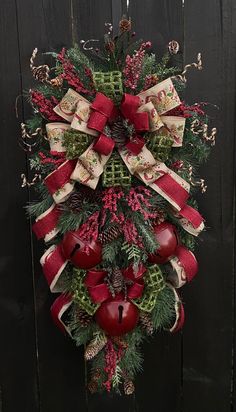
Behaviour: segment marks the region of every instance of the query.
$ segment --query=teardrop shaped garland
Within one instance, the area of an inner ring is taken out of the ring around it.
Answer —
[[[122,383],[125,395],[134,392],[134,376],[140,370],[142,357],[140,351],[141,341],[162,328],[176,333],[184,324],[184,308],[177,290],[196,276],[198,265],[194,253],[195,239],[204,228],[204,221],[192,196],[196,188],[206,191],[205,181],[197,177],[195,166],[206,160],[211,146],[215,144],[216,129],[208,130],[208,118],[204,111],[204,104],[186,105],[181,98],[186,82],[186,73],[190,67],[202,68],[200,53],[196,62],[186,66],[183,72],[170,64],[179,50],[178,42],[171,41],[163,58],[158,62],[154,53],[150,53],[151,42],[134,41],[130,19],[121,18],[118,35],[114,37],[111,25],[107,25],[103,46],[94,48],[99,44],[96,40],[80,41],[86,55],[79,46],[51,54],[57,64],[51,70],[48,65],[34,66],[38,49],[33,50],[30,66],[33,76],[39,83],[28,95],[35,115],[22,126],[21,146],[30,154],[30,168],[36,172],[31,183],[24,174],[22,186],[34,186],[41,200],[28,206],[29,215],[36,217],[33,230],[38,239],[44,239],[47,248],[40,261],[51,292],[58,294],[51,308],[52,317],[57,326],[72,337],[78,345],[86,345],[85,359],[91,362],[91,377],[87,387],[92,393],[103,389],[119,391]]]

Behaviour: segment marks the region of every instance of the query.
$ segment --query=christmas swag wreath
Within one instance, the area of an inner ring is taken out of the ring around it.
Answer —
[[[135,41],[130,19],[121,18],[118,35],[114,37],[111,24],[107,24],[103,47],[97,47],[97,40],[81,41],[81,45],[56,53],[49,53],[56,62],[51,70],[48,65],[35,66],[36,48],[29,63],[33,76],[39,82],[37,87],[29,90],[28,97],[33,109],[34,116],[22,125],[22,147],[30,152],[29,165],[36,173],[31,183],[24,177],[23,185],[34,185],[41,201],[31,203],[28,207],[29,214],[36,218],[32,228],[38,239],[45,239],[47,248],[41,259],[42,269],[52,293],[58,294],[51,308],[51,314],[57,326],[71,335],[77,345],[85,345],[85,359],[91,362],[91,376],[88,387],[91,392],[114,389],[119,392],[121,383],[126,395],[134,392],[133,378],[141,367],[140,343],[160,328],[174,332],[182,327],[184,320],[184,310],[177,290],[196,275],[198,264],[193,253],[196,237],[204,228],[204,222],[191,195],[199,186],[203,192],[207,189],[203,180],[195,177],[196,166],[207,158],[211,147],[215,142],[215,127],[208,133],[208,119],[203,104],[186,105],[180,98],[186,82],[185,74],[190,67],[202,68],[200,53],[196,62],[186,66],[183,72],[170,65],[174,54],[178,54],[179,46],[176,41],[170,42],[165,55],[159,60],[150,52],[151,42]]]

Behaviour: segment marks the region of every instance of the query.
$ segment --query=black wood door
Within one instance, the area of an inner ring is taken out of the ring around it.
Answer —
[[[1,145],[1,194],[0,209],[1,231],[0,286],[0,320],[1,328],[0,351],[0,412],[90,412],[105,411],[144,412],[148,411],[169,412],[226,412],[235,411],[234,324],[235,315],[234,274],[234,218],[235,128],[236,4],[233,0],[132,0],[128,2],[120,0],[0,0],[0,35]],[[197,52],[202,51],[204,68],[202,72],[193,71],[189,73],[186,100],[190,103],[197,101],[210,101],[209,111],[218,130],[217,145],[208,163],[201,171],[207,181],[208,192],[199,198],[201,210],[207,220],[208,231],[200,237],[198,251],[200,271],[194,283],[183,291],[187,314],[187,319],[183,332],[173,336],[162,334],[155,337],[144,349],[144,371],[137,379],[137,389],[134,397],[113,397],[109,395],[89,395],[86,391],[86,368],[84,364],[82,351],[60,333],[52,323],[49,310],[52,299],[38,261],[44,247],[35,242],[30,231],[31,222],[26,218],[24,206],[33,196],[29,189],[22,189],[20,175],[27,172],[26,159],[23,151],[19,147],[20,122],[29,116],[27,104],[23,101],[22,92],[31,86],[31,77],[28,66],[32,49],[37,46],[41,52],[57,49],[88,38],[98,38],[102,36],[105,22],[112,22],[115,28],[121,15],[127,11],[127,2],[137,35],[153,42],[154,50],[163,52],[168,42],[174,38],[182,44],[178,65],[195,61]],[[18,95],[18,118],[15,113],[15,100]]]

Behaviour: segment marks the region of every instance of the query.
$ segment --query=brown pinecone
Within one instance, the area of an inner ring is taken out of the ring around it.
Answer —
[[[110,279],[112,287],[113,287],[115,294],[117,294],[121,292],[123,288],[124,282],[124,278],[122,273],[120,269],[118,268],[113,268],[112,271]]]
[[[93,318],[87,312],[80,308],[76,311],[76,318],[81,325],[83,327],[87,327],[91,322]]]
[[[33,67],[32,70],[32,74],[35,79],[41,82],[46,82],[48,80],[49,74],[49,70],[50,70],[48,66],[46,65],[39,65],[41,66]]]
[[[89,383],[88,382],[87,387],[91,394],[92,394],[96,393],[98,389],[98,385],[97,381],[96,381],[92,379],[91,379]]]
[[[122,18],[119,23],[119,27],[121,32],[123,33],[124,32],[130,31],[131,29],[131,19]]]
[[[66,206],[73,212],[79,212],[81,208],[81,205],[83,198],[82,194],[79,192],[72,192],[72,193],[66,202]]]
[[[135,389],[135,388],[134,384],[132,380],[125,380],[124,385],[124,392],[126,395],[130,395],[134,393]]]
[[[140,314],[139,318],[141,326],[144,328],[148,335],[152,335],[154,330],[152,321],[150,316],[147,312],[141,311]]]
[[[122,229],[120,226],[114,225],[99,234],[99,240],[103,245],[108,243],[114,240],[121,234],[122,230]]]
[[[158,213],[157,217],[153,220],[153,225],[157,225],[163,223],[165,220],[165,213],[160,209],[157,211]]]
[[[54,87],[61,87],[63,83],[63,79],[60,77],[62,76],[58,76],[50,80],[50,84]]]
[[[81,208],[81,204],[84,200],[87,202],[94,203],[98,203],[98,201],[100,201],[101,196],[101,192],[98,190],[93,190],[87,187],[84,187],[81,185],[79,192],[72,192],[70,196],[66,202],[66,206],[74,212],[80,212]]]
[[[92,359],[103,349],[107,342],[107,337],[106,339],[105,335],[99,339],[93,339],[88,345],[85,350],[84,356],[87,361]]]

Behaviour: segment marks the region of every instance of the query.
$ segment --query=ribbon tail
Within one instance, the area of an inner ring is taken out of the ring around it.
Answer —
[[[179,222],[184,229],[191,234],[195,236],[199,236],[198,235],[204,228],[204,220],[203,218],[197,210],[186,204],[182,209],[178,212]]]
[[[175,299],[175,319],[174,323],[169,330],[171,333],[175,333],[181,329],[183,327],[185,319],[185,314],[183,305],[177,292],[173,286],[169,285],[168,286],[172,291],[174,295]]]
[[[168,276],[168,280],[175,288],[179,288],[185,285],[185,283],[193,280],[196,275],[198,271],[198,263],[193,253],[189,250],[183,246],[178,246],[175,252],[175,256],[170,260],[170,264],[174,272]]]
[[[69,308],[72,304],[72,298],[70,294],[62,294],[56,299],[51,307],[51,315],[54,322],[59,329],[64,333],[67,332],[71,337],[71,333],[70,330],[67,325],[63,322],[62,318],[64,314]]]
[[[59,230],[57,227],[57,224],[59,220],[61,213],[61,212],[55,203],[53,203],[46,211],[36,218],[36,220],[32,227],[32,229],[34,232],[38,240],[39,239],[44,238],[44,241],[47,242],[53,239],[57,234]]]
[[[42,266],[43,272],[49,285],[51,292],[54,293],[62,292],[63,288],[59,281],[61,275],[63,271],[67,264],[67,260],[65,258],[62,250],[62,246],[60,244],[56,246],[53,245],[44,253],[40,260]]]

